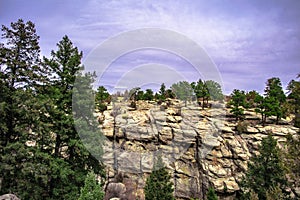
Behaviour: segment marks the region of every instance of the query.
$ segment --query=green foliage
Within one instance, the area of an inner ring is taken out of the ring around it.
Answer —
[[[283,163],[280,150],[277,146],[277,141],[270,135],[263,139],[261,144],[259,147],[259,155],[252,157],[248,165],[248,170],[241,185],[242,191],[244,191],[244,195],[249,197],[249,191],[252,191],[258,195],[259,199],[266,199],[267,191],[274,187],[278,185],[284,194],[287,185],[287,181],[285,175],[286,172]]]
[[[186,81],[179,81],[178,83],[174,83],[171,87],[171,88],[173,92],[176,96],[176,98],[181,100],[186,102],[184,103],[186,104],[188,100],[192,100],[193,92],[193,90],[189,83]]]
[[[292,108],[295,115],[294,126],[300,128],[300,81],[292,80],[288,85],[287,89],[288,91],[288,101]],[[300,78],[299,75],[298,78]]]
[[[263,125],[265,125],[267,117],[271,116],[275,116],[277,117],[276,122],[278,125],[279,120],[284,114],[284,106],[286,99],[286,97],[284,93],[282,88],[280,79],[278,78],[270,78],[272,79],[268,79],[267,84],[265,90],[265,96],[262,96],[258,94],[255,94],[255,98],[254,101],[256,105],[255,111],[261,114],[262,122]]]
[[[209,97],[209,92],[206,84],[200,79],[196,82],[198,83],[193,82],[191,83],[191,87],[192,87],[196,96],[199,101],[200,97],[202,100],[202,109],[204,109],[205,105],[205,100],[208,101]]]
[[[293,183],[292,188],[293,191],[294,189],[295,188],[300,187],[300,150],[299,152],[300,146],[300,132],[298,132],[295,138],[291,135],[288,135],[287,138],[287,151],[285,154],[285,160],[284,158],[285,166],[289,167],[288,168],[289,176]],[[300,198],[299,194],[297,197]]]
[[[86,177],[85,180],[84,187],[81,188],[80,197],[79,196],[78,200],[103,200],[104,196],[104,192],[103,192],[101,187],[97,182],[95,178],[95,174],[93,172],[89,172]]]
[[[247,131],[247,128],[249,124],[247,121],[239,121],[236,126],[236,128],[237,132],[241,134],[246,131]]]
[[[143,100],[149,100],[149,101],[153,100],[154,97],[153,92],[151,89],[146,89],[146,91],[144,95],[143,96]]]
[[[173,89],[167,89],[165,93],[166,98],[171,98],[171,99],[175,98],[175,95],[173,91],[171,90]]]
[[[285,199],[285,196],[282,191],[279,185],[275,186],[273,186],[267,191],[266,196],[266,200],[281,200]]]
[[[207,88],[209,94],[209,98],[214,101],[219,100],[219,101],[224,99],[223,93],[222,92],[221,85],[218,83],[212,80],[208,80],[204,82],[206,83],[205,84]]]
[[[242,119],[244,115],[244,108],[247,107],[246,98],[245,92],[236,89],[232,92],[231,97],[231,99],[229,103],[230,106],[232,106],[230,113],[234,113],[233,114],[235,117],[237,122],[240,119]]]
[[[285,101],[286,101],[286,97],[283,91],[281,82],[279,78],[269,78],[266,85],[265,92],[266,98],[269,98],[271,102],[272,100],[271,106],[272,114],[276,116],[277,118],[276,122],[278,125],[279,120],[283,115],[283,111],[282,106]]]
[[[0,176],[3,180],[0,193],[9,193],[13,192],[22,199],[77,199],[79,195],[79,188],[83,185],[85,176],[88,170],[91,169],[100,174],[102,170],[100,163],[85,149],[74,127],[74,121],[79,119],[73,119],[72,102],[72,91],[75,79],[81,67],[81,59],[82,55],[66,35],[58,45],[58,51],[51,53],[51,59],[44,58],[44,62],[40,61],[38,38],[33,22],[18,21],[11,24],[11,28],[2,26],[4,44],[0,44],[1,63],[0,79],[0,121],[1,126],[0,131],[1,136],[0,147]],[[82,97],[78,103],[83,110],[91,110],[91,106]],[[87,84],[91,83],[92,75],[84,76]],[[87,124],[85,119],[86,127],[90,130],[95,125]],[[82,119],[78,111],[76,115]]]
[[[216,100],[223,100],[223,96],[220,84],[212,80],[203,81],[200,79],[196,82],[198,83],[193,82],[192,81],[191,86],[198,100],[201,99],[202,99],[202,106],[203,110],[205,106],[205,101],[207,102],[206,105],[208,105],[208,100],[210,99],[215,101]]]
[[[210,187],[207,194],[207,200],[218,200],[218,198],[215,192],[215,190],[211,187]]]
[[[259,94],[257,91],[253,90],[246,93],[246,99],[248,107],[249,108],[254,108],[256,106],[255,101],[255,100]]]
[[[135,99],[138,100],[148,100],[150,101],[154,99],[154,95],[152,90],[150,89],[146,89],[146,91],[145,92],[141,90],[139,89],[141,88],[136,88],[135,95]]]
[[[110,103],[110,99],[111,99],[110,95],[107,91],[107,89],[103,86],[99,86],[95,95],[95,98],[96,108],[99,109],[100,112],[104,112],[107,108],[106,103]]]
[[[172,182],[170,181],[171,177],[165,168],[162,160],[161,156],[158,156],[158,159],[153,168],[153,170],[148,178],[147,177],[146,184],[144,190],[145,196],[145,200],[171,200],[176,199],[172,196],[174,191]]]
[[[158,99],[164,101],[166,98],[166,87],[164,83],[162,83],[160,87],[159,92]]]
[[[256,106],[255,110],[256,112],[261,114],[262,124],[265,125],[267,117],[274,115],[276,115],[277,112],[280,108],[279,102],[274,99],[274,97],[264,97],[260,95],[257,95],[255,99]]]
[[[140,90],[138,90],[137,93],[136,100],[144,100],[144,91]]]

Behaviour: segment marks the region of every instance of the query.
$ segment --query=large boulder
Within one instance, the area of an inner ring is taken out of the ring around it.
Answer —
[[[16,195],[12,194],[5,194],[0,196],[0,200],[20,200]]]

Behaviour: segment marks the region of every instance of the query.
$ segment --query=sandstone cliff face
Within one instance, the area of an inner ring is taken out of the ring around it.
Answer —
[[[137,102],[137,109],[130,108],[128,103],[116,103],[112,106],[108,106],[108,110],[102,114],[98,114],[99,119],[102,123],[100,127],[107,139],[105,144],[103,160],[106,166],[110,182],[113,178],[116,172],[123,172],[130,179],[138,199],[143,199],[143,189],[147,177],[152,170],[154,157],[161,154],[167,168],[172,176],[176,199],[204,198],[206,192],[209,186],[214,187],[221,199],[233,199],[239,188],[238,183],[247,168],[247,162],[251,156],[256,153],[259,142],[271,132],[280,144],[284,143],[286,134],[296,134],[298,129],[289,125],[269,125],[262,127],[259,123],[259,116],[249,110],[246,114],[246,118],[249,122],[248,126],[242,131],[236,131],[237,124],[228,116],[228,110],[221,104],[214,102],[212,108],[203,110],[198,105],[191,103],[187,104],[174,100],[159,105],[155,102],[147,102],[143,101]]]

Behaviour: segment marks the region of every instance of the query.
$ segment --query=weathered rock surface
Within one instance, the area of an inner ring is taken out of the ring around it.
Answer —
[[[16,195],[12,194],[5,194],[0,196],[0,200],[20,200]]]
[[[263,138],[270,134],[274,135],[280,145],[284,143],[286,134],[296,134],[298,129],[289,125],[277,125],[269,124],[263,128],[259,123],[260,117],[252,111],[247,111],[246,118],[258,123],[252,123],[248,125],[243,133],[236,133],[236,123],[231,120],[229,121],[224,118],[228,112],[224,106],[202,110],[198,105],[190,103],[186,106],[179,101],[169,102],[167,108],[158,105],[154,102],[137,102],[137,110],[131,109],[128,104],[120,103],[117,108],[122,111],[114,118],[112,113],[116,113],[113,106],[108,106],[109,110],[104,112],[102,118],[103,122],[100,127],[107,138],[103,160],[106,165],[109,176],[112,180],[115,171],[122,172],[136,182],[137,191],[141,192],[145,184],[145,181],[152,169],[155,158],[158,154],[162,154],[163,160],[172,177],[175,189],[175,195],[177,199],[183,199],[198,198],[203,199],[208,187],[213,186],[221,199],[234,199],[235,192],[239,190],[238,183],[247,168],[247,162],[252,155],[257,153],[258,146]]]

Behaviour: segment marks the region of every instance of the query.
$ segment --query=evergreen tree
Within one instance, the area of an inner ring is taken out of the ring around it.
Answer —
[[[253,191],[258,195],[259,199],[266,199],[267,192],[272,188],[279,186],[282,192],[287,196],[285,190],[287,185],[287,181],[285,175],[286,173],[283,163],[280,150],[277,146],[277,141],[270,135],[263,139],[261,144],[259,147],[259,155],[252,157],[248,165],[248,170],[241,185],[242,190],[245,196],[249,196],[249,191]]]
[[[90,140],[93,133],[95,133],[95,125],[91,114],[93,107],[91,102],[85,102],[95,98],[91,92],[90,86],[94,75],[83,74],[79,73],[82,68],[81,63],[82,53],[75,47],[67,36],[64,36],[62,40],[57,44],[58,50],[52,51],[50,59],[44,58],[44,65],[48,67],[52,70],[52,78],[51,85],[44,89],[52,101],[49,105],[49,113],[52,125],[51,130],[55,135],[53,143],[53,156],[62,160],[61,162],[70,167],[65,169],[64,173],[68,175],[68,180],[64,180],[60,169],[62,166],[58,165],[54,165],[54,171],[59,174],[51,177],[49,185],[51,195],[57,197],[68,198],[64,195],[73,196],[72,198],[77,198],[79,194],[79,189],[83,184],[87,170],[90,168],[94,170],[96,174],[101,174],[101,167],[99,161],[88,152],[84,144],[91,144],[84,140]],[[82,80],[75,83],[76,78]],[[72,94],[74,99],[75,98],[72,105]],[[76,131],[74,122],[76,122]],[[95,142],[100,141],[95,139]],[[77,83],[76,87],[73,86]],[[79,137],[83,135],[85,137]]]
[[[164,83],[162,83],[159,90],[159,94],[158,98],[163,101],[166,99],[166,87]]]
[[[300,150],[299,152],[300,146],[300,133],[298,130],[297,137],[293,137],[292,135],[288,135],[287,138],[287,151],[285,154],[285,158],[284,160],[285,164],[288,168],[289,176],[291,180],[292,183],[291,188],[293,192],[296,196],[298,198],[300,198],[300,196],[295,190],[295,188],[299,188],[300,186]]]
[[[256,106],[255,101],[255,100],[259,94],[257,91],[253,90],[251,91],[250,91],[246,93],[246,98],[247,104],[249,108],[254,108]]]
[[[274,77],[269,79],[268,78],[265,90],[265,96],[273,100],[274,101],[273,106],[275,108],[272,108],[274,115],[277,117],[276,122],[278,125],[279,120],[283,115],[283,110],[282,106],[285,101],[286,101],[286,97],[283,91],[281,82],[279,78],[276,78]]]
[[[218,200],[218,198],[215,192],[215,190],[211,187],[210,187],[207,194],[207,200]]]
[[[167,89],[165,93],[167,99],[168,98],[174,99],[175,97],[175,95],[173,91],[171,90],[173,89]]]
[[[146,89],[146,91],[143,96],[144,101],[145,100],[149,100],[149,101],[153,100],[154,97],[153,92],[151,89]]]
[[[136,96],[136,100],[144,100],[144,91],[140,90],[138,90]]]
[[[96,108],[99,109],[100,112],[104,112],[107,108],[107,107],[105,103],[106,101],[108,104],[111,98],[110,95],[107,91],[107,89],[103,86],[99,86],[96,93],[95,98]]]
[[[148,178],[147,177],[146,184],[144,190],[145,196],[145,200],[171,200],[176,199],[172,196],[174,191],[172,182],[170,182],[171,177],[165,168],[162,160],[161,156],[158,156],[157,162],[155,164],[153,168],[153,170]]]
[[[78,200],[103,200],[104,196],[104,192],[102,190],[101,186],[97,182],[95,178],[95,174],[93,172],[89,172],[86,177],[85,180],[84,187],[81,188],[81,191],[80,196]]]
[[[256,104],[255,112],[260,113],[261,115],[262,125],[264,126],[266,122],[267,117],[269,117],[273,115],[276,115],[277,110],[281,108],[280,107],[279,102],[274,99],[274,97],[264,97],[258,94],[257,96],[256,94],[255,100],[254,100]]]
[[[299,128],[300,126],[300,81],[294,80],[292,80],[288,85],[287,89],[288,91],[288,101],[291,106],[292,104],[293,112],[295,115],[294,126]],[[300,74],[299,73],[298,78],[300,78]]]
[[[244,108],[247,107],[246,100],[246,96],[244,91],[241,91],[236,89],[232,92],[231,97],[231,99],[229,103],[232,107],[230,111],[231,114],[232,112],[235,117],[237,122],[240,119],[242,119],[244,114]]]
[[[197,100],[202,99],[202,109],[204,109],[205,105],[205,100],[208,101],[209,97],[209,92],[206,84],[200,79],[196,82],[198,83],[193,82],[191,83],[191,87],[192,87],[197,98]]]
[[[72,44],[68,38],[64,37],[63,41],[59,43],[59,50],[52,53],[52,59],[44,59],[43,64],[39,58],[39,51],[38,38],[33,22],[24,23],[22,19],[10,24],[11,28],[2,25],[2,37],[5,44],[0,43],[0,52],[1,56],[0,63],[0,117],[1,123],[0,132],[1,136],[0,145],[0,175],[2,182],[0,193],[14,193],[22,199],[77,199],[87,171],[91,169],[98,173],[102,173],[100,164],[83,145],[74,127],[74,121],[78,121],[77,117],[73,120],[72,103],[72,91],[75,79],[80,67],[81,54]],[[86,120],[86,116],[82,117],[80,112],[75,112],[76,116],[81,116],[81,121],[89,132],[96,131],[91,129],[96,127],[90,120]],[[87,104],[86,97],[77,102],[82,109],[91,111],[91,103]],[[92,75],[84,75],[84,82],[91,88]],[[85,84],[80,85],[85,89],[79,92],[86,91]],[[96,153],[101,154],[99,147]],[[91,114],[88,119],[92,120]]]
[[[42,122],[40,119],[45,117],[45,102],[40,99],[40,91],[41,85],[45,83],[47,74],[45,68],[41,67],[39,57],[40,49],[38,41],[39,37],[37,36],[34,24],[31,21],[25,22],[21,19],[16,22],[11,23],[11,27],[2,26],[2,38],[5,43],[0,43],[0,51],[1,57],[0,64],[1,70],[0,74],[1,78],[0,85],[1,89],[0,94],[0,111],[1,115],[0,142],[0,158],[1,162],[0,169],[0,176],[2,179],[2,185],[0,193],[9,193],[13,192],[23,199],[35,199],[47,197],[47,181],[49,177],[49,172],[48,163],[51,160],[47,154],[44,146],[39,142],[44,139],[43,134],[47,131],[48,124]]]

